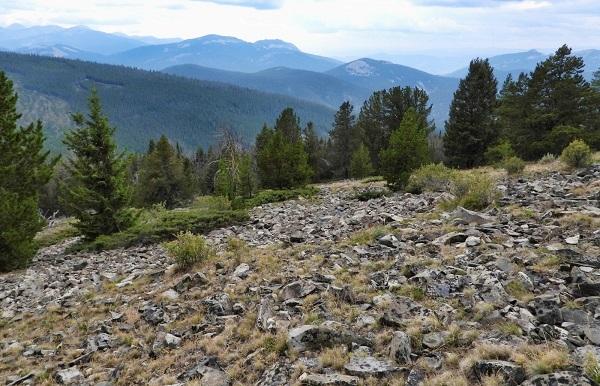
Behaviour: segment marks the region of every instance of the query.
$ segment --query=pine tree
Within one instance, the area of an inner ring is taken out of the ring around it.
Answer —
[[[271,129],[265,125],[256,139],[256,157],[261,185],[268,188],[291,188],[304,185],[313,173],[308,164],[308,158],[302,141],[299,120],[292,109],[285,109],[277,120],[275,128]]]
[[[379,157],[381,151],[388,146],[391,133],[398,128],[403,119],[406,112],[411,108],[415,110],[420,125],[426,128],[427,133],[435,131],[435,125],[429,118],[432,109],[427,93],[420,88],[396,87],[388,90],[377,91],[363,104],[357,122],[357,132],[361,134],[362,140],[369,150],[374,167],[379,171],[380,166]]]
[[[6,271],[26,266],[36,249],[33,239],[35,235],[44,225],[38,209],[39,193],[44,185],[51,179],[53,167],[59,159],[48,160],[49,153],[43,150],[44,139],[42,123],[38,121],[26,127],[18,127],[17,122],[21,116],[16,110],[17,96],[13,89],[13,83],[6,76],[4,72],[0,72],[0,271]]]
[[[67,167],[72,176],[71,180],[72,186],[65,186],[63,199],[71,212],[79,220],[76,225],[86,239],[92,240],[101,235],[118,232],[128,227],[132,221],[132,217],[126,209],[130,199],[130,192],[126,183],[126,165],[123,154],[118,154],[113,136],[116,128],[111,127],[107,117],[103,114],[100,101],[97,92],[93,90],[89,99],[89,114],[86,118],[80,113],[72,116],[77,128],[65,134],[64,143],[72,153],[72,157],[68,160]]]
[[[136,186],[135,195],[137,205],[146,206],[158,203],[164,203],[167,208],[171,208],[191,198],[195,192],[195,184],[191,162],[179,151],[170,144],[166,136],[162,135],[157,142],[151,141],[155,146],[149,146],[149,153],[144,157]]]
[[[569,47],[563,45],[550,57],[537,65],[534,71],[528,75],[522,74],[517,81],[507,80],[501,93],[498,115],[506,136],[519,156],[525,159],[538,159],[552,149],[557,149],[564,140],[559,133],[567,126],[582,130],[582,138],[594,148],[600,147],[600,121],[598,109],[599,95],[583,77],[584,62],[581,57],[573,56]],[[561,143],[555,143],[552,139],[559,139]],[[552,135],[553,130],[559,130]]]
[[[336,113],[334,119],[333,128],[330,132],[332,156],[333,156],[332,162],[334,170],[334,174],[338,177],[346,178],[350,178],[350,165],[352,155],[360,143],[360,137],[357,133],[357,129],[355,123],[355,118],[353,114],[353,107],[351,103],[346,100],[340,107]]]
[[[400,126],[391,135],[388,147],[382,151],[380,156],[382,173],[389,186],[395,189],[400,189],[404,188],[410,176],[412,171],[425,164],[430,161],[430,152],[428,147],[427,128],[420,119],[414,109],[409,109],[405,114]]]
[[[350,174],[352,178],[364,178],[373,174],[374,172],[371,162],[370,156],[368,150],[365,145],[361,143],[352,155],[350,165]]]
[[[319,138],[315,130],[313,122],[308,122],[303,134],[305,152],[307,153],[308,164],[313,173],[313,181],[319,181],[325,173],[326,165],[324,143],[323,139]]]
[[[471,61],[466,78],[461,80],[450,107],[449,119],[446,123],[446,129],[444,137],[444,148],[448,163],[456,167],[468,168],[483,164],[485,151],[497,139],[498,131],[493,114],[497,104],[496,96],[497,92],[497,81],[493,73],[493,69],[487,59],[476,59]]]

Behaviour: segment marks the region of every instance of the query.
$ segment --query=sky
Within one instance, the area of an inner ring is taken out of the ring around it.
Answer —
[[[70,0],[0,0],[0,25],[6,26],[15,23],[27,25],[58,25],[65,26],[84,25],[101,31],[162,37],[194,38],[208,34],[228,35],[251,41],[268,38],[277,38],[292,42],[304,51],[345,60],[368,56],[391,60],[432,60],[443,57],[450,62],[468,56],[483,56],[535,48],[548,53],[564,43],[576,49],[600,48],[600,0]]]

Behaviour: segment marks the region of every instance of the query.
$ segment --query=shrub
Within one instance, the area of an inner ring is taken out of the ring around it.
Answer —
[[[546,153],[540,160],[539,162],[543,164],[546,164],[554,162],[556,160],[556,156],[554,154],[550,153]]]
[[[503,140],[497,144],[489,147],[486,151],[484,155],[485,160],[489,164],[497,164],[503,161],[516,155],[511,145],[507,140]]]
[[[561,155],[561,160],[569,166],[575,168],[585,167],[591,165],[591,149],[584,141],[580,140],[574,140],[564,149]]]
[[[372,199],[375,199],[380,198],[384,196],[388,193],[386,190],[381,189],[378,189],[374,190],[366,190],[355,193],[352,198],[356,199],[360,201],[368,201]]]
[[[444,206],[448,209],[454,208],[458,206],[473,210],[482,210],[493,204],[497,199],[499,194],[492,179],[487,175],[483,173],[472,173],[457,173],[452,182],[450,189],[450,193],[454,195],[455,199],[444,202]]]
[[[72,247],[71,251],[84,250],[99,250],[112,249],[142,244],[152,244],[170,240],[181,232],[188,232],[203,234],[219,228],[240,223],[248,219],[247,211],[240,210],[232,210],[222,211],[199,209],[181,209],[157,211],[153,210],[142,210],[135,224],[127,230],[110,235],[104,235],[91,242],[85,242]]]
[[[587,352],[584,359],[584,370],[587,376],[595,382],[600,384],[600,365],[595,355],[591,352]]]
[[[208,259],[212,252],[203,236],[193,234],[194,233],[189,232],[182,232],[177,235],[175,240],[164,244],[164,246],[168,252],[175,260],[180,269],[187,269],[199,262]]]
[[[512,157],[505,159],[502,163],[503,168],[506,170],[509,175],[516,175],[522,173],[525,167],[525,163],[523,160],[516,156],[512,156]]]
[[[420,168],[413,172],[409,179],[407,187],[407,191],[414,193],[420,193],[424,191],[428,191],[439,192],[448,191],[451,183],[456,173],[454,170],[447,167],[441,163],[437,164],[430,164],[422,166]]]
[[[368,176],[373,174],[374,170],[372,165],[370,156],[368,150],[365,145],[361,143],[357,149],[352,155],[350,163],[350,174],[352,178],[364,178]]]
[[[254,207],[271,203],[280,202],[295,199],[302,197],[308,198],[314,196],[318,191],[318,189],[313,187],[304,187],[304,188],[273,190],[264,190],[257,193],[254,197],[246,199],[240,198],[235,199],[232,203],[232,208],[237,209],[245,208],[249,209]]]

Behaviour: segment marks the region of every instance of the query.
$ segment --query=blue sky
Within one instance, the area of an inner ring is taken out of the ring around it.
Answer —
[[[29,25],[54,24],[69,26],[82,24],[98,30],[139,35],[190,38],[212,33],[235,36],[250,41],[266,38],[279,38],[292,42],[305,51],[345,59],[367,56],[377,56],[392,59],[404,55],[427,55],[444,56],[448,58],[501,53],[535,48],[548,52],[565,42],[577,49],[600,47],[600,1],[595,0],[307,0],[24,0],[0,0],[0,25],[19,23]]]

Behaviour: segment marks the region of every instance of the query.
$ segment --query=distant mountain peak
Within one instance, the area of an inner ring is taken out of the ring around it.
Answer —
[[[374,61],[364,58],[362,59],[356,60],[349,63],[345,66],[346,72],[354,76],[368,77],[371,76],[376,75],[376,68],[372,64]]]
[[[266,39],[260,40],[255,42],[254,44],[262,48],[269,49],[286,49],[294,51],[300,51],[297,46],[291,43],[278,39]]]
[[[209,34],[211,35],[206,35],[195,39],[185,40],[179,43],[181,45],[191,41],[203,44],[205,45],[214,44],[224,45],[246,43],[242,40],[234,37],[218,35],[214,34]]]

